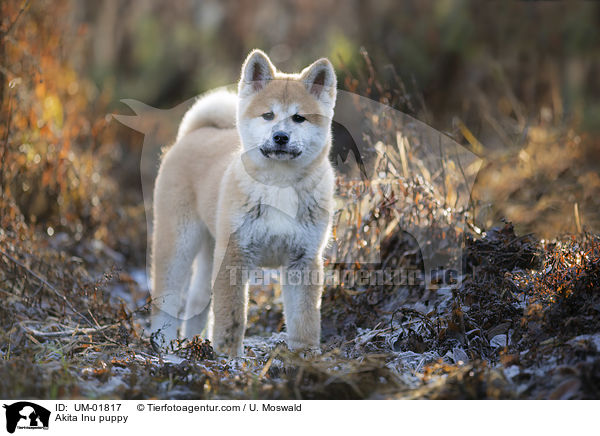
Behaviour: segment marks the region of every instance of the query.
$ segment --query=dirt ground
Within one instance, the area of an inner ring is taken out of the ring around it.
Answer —
[[[150,300],[143,269],[125,270],[116,266],[123,261],[122,255],[95,241],[72,244],[68,238],[26,238],[27,226],[3,227],[0,257],[2,304],[0,311],[1,334],[0,395],[9,398],[153,398],[359,399],[363,398],[434,399],[461,399],[598,398],[600,391],[600,239],[589,233],[542,242],[531,235],[517,235],[509,222],[480,234],[467,233],[462,283],[425,291],[422,286],[326,287],[323,299],[323,354],[305,357],[287,351],[279,286],[252,289],[244,358],[229,359],[215,355],[209,342],[200,337],[161,346],[148,332]],[[422,261],[415,252],[414,243],[394,233],[383,246],[384,257],[393,252],[399,260],[417,265]]]

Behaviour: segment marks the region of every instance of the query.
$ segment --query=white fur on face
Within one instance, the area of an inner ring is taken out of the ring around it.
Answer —
[[[302,113],[299,103],[292,103],[285,106],[277,102],[273,102],[270,108],[274,115],[273,120],[266,120],[261,116],[253,118],[242,118],[238,120],[238,128],[242,141],[244,152],[257,164],[263,166],[278,159],[273,157],[267,158],[260,151],[260,147],[274,148],[273,135],[277,132],[285,132],[289,137],[288,148],[300,151],[300,155],[291,161],[288,157],[282,159],[300,166],[308,165],[319,155],[328,142],[330,133],[330,122],[312,123],[307,119],[301,123],[294,122],[292,116],[297,114],[302,116],[311,115]],[[240,101],[242,107],[245,103]]]

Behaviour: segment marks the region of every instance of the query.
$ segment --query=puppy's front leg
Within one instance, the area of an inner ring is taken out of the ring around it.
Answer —
[[[291,265],[286,269],[282,287],[284,300],[284,313],[288,339],[288,347],[293,350],[309,349],[313,351],[319,351],[321,324],[320,314],[323,274],[323,265],[319,256],[318,259],[306,262],[302,261]]]
[[[226,249],[220,250],[218,241],[215,256],[215,263],[213,271],[213,312],[214,316],[213,337],[214,346],[218,353],[225,354],[232,357],[243,355],[243,341],[246,325],[248,298],[247,269],[249,264],[245,260],[237,243],[236,238],[232,235]]]

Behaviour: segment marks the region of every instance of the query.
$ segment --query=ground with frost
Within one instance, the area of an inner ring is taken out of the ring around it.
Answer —
[[[52,247],[40,242],[29,252],[17,250],[26,246],[16,232],[2,230],[3,243],[0,254],[3,303],[0,309],[1,334],[0,396],[10,398],[249,398],[291,399],[298,398],[597,398],[600,393],[600,243],[597,236],[589,234],[552,241],[538,241],[533,235],[516,235],[510,222],[480,234],[467,233],[464,270],[459,283],[427,290],[419,286],[348,287],[341,284],[327,287],[323,299],[323,339],[321,355],[301,356],[287,351],[279,287],[252,288],[245,358],[229,359],[215,354],[207,340],[198,337],[161,347],[148,333],[150,299],[143,270],[102,272],[102,267],[123,259],[101,243],[68,244],[68,239],[55,238]],[[394,236],[382,246],[383,254],[396,253],[396,262],[421,263],[411,242]],[[85,259],[93,259],[92,268]]]

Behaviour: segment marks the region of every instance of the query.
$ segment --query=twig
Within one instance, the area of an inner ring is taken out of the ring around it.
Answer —
[[[580,216],[578,204],[576,201],[574,204],[574,212],[575,220],[577,231],[580,235],[583,232],[582,229],[581,217]]]
[[[400,131],[396,131],[396,142],[400,152],[401,164],[404,178],[408,179],[409,173],[406,152],[405,139],[402,135]]]
[[[460,159],[460,155],[459,157],[458,155],[456,160],[459,168],[464,180],[465,184],[465,187],[468,191],[469,185],[469,183],[465,172]],[[473,199],[471,193],[468,193],[469,208],[474,220],[475,214],[475,204]],[[458,197],[457,195],[457,199],[458,201]]]
[[[23,3],[23,5],[14,20],[11,22],[6,30],[0,32],[0,33],[2,37],[3,38],[10,33],[10,32],[19,19],[20,17],[27,7],[29,3],[29,1],[28,0]]]
[[[442,135],[438,136],[438,143],[442,173],[442,177],[444,194],[444,208],[448,207],[447,206],[448,193],[446,175],[445,161],[445,157],[442,148],[441,140],[441,136]],[[457,199],[458,197],[458,191],[457,193]]]
[[[408,308],[397,308],[392,314],[390,321],[390,325],[391,333],[395,330],[393,326],[394,316],[399,312],[405,315],[412,315],[422,319],[430,331],[432,335],[435,335],[436,330],[430,319],[424,314],[416,310]]]
[[[91,312],[89,308],[88,311],[88,312],[92,318],[95,323],[97,327],[97,331],[100,332],[103,330],[104,330],[100,325],[97,320]],[[102,331],[102,334],[106,340],[114,344],[119,345],[116,341],[110,338],[104,333]],[[114,325],[120,325],[120,323],[116,324]]]
[[[92,326],[95,326],[92,322],[75,309],[71,302],[50,283],[45,279],[30,269],[20,261],[14,258],[4,251],[0,249],[0,253],[16,265],[23,269],[30,275],[36,279],[45,286],[51,291],[67,305],[72,311],[83,319]]]
[[[85,328],[81,329],[77,328],[55,332],[42,332],[27,326],[22,323],[19,324],[27,333],[39,338],[46,338],[44,339],[53,338],[70,337],[78,335],[89,335],[94,333],[98,333],[111,328],[119,325],[115,324],[100,326],[97,328]]]
[[[5,164],[7,159],[6,158],[8,147],[8,143],[10,135],[11,124],[12,120],[12,100],[10,94],[10,90],[9,88],[7,114],[6,127],[6,131],[2,146],[2,152],[0,156],[1,167],[0,170],[0,191],[4,192]]]
[[[263,368],[259,374],[258,378],[260,379],[264,378],[271,366],[276,355],[277,357],[278,353],[275,352],[278,350],[274,350],[274,351],[269,358]]]

